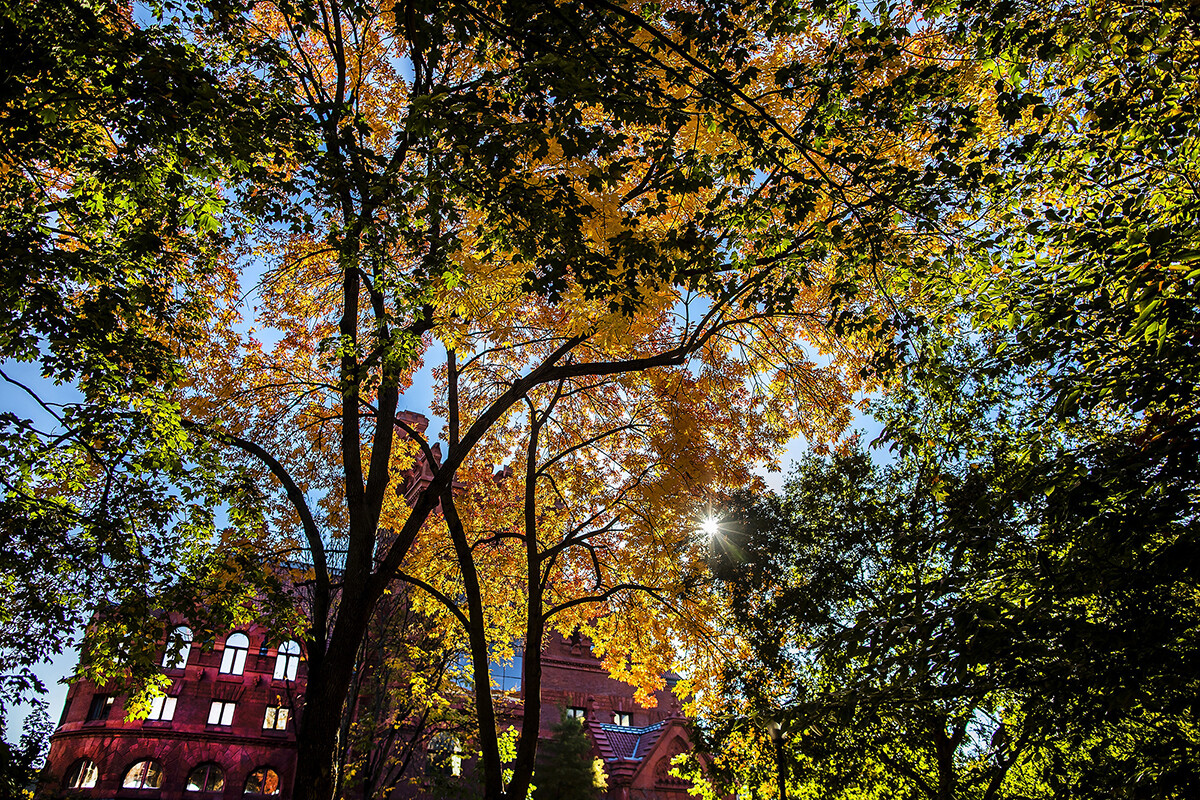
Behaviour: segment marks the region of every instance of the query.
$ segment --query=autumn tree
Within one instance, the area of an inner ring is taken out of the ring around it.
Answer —
[[[799,429],[818,439],[842,425],[856,367],[849,351],[830,334],[831,297],[867,263],[922,256],[903,235],[906,224],[941,212],[903,158],[938,140],[938,131],[868,90],[873,82],[940,84],[937,62],[898,52],[886,64],[869,61],[882,32],[868,25],[867,40],[840,38],[864,27],[851,14],[802,11],[792,18],[734,3],[694,9],[628,8],[600,3],[568,8],[530,4],[376,7],[330,3],[302,9],[284,4],[194,20],[238,53],[270,53],[262,67],[294,87],[298,112],[311,121],[320,156],[286,170],[291,203],[277,228],[254,230],[245,251],[262,261],[259,321],[279,332],[265,343],[245,338],[230,317],[214,325],[211,346],[194,353],[184,405],[193,431],[244,455],[265,488],[282,487],[271,508],[281,549],[305,550],[312,563],[307,707],[301,720],[298,791],[327,797],[333,782],[331,753],[360,643],[374,606],[398,577],[426,593],[428,611],[460,622],[471,657],[486,796],[523,796],[535,761],[540,645],[550,627],[586,629],[613,672],[647,689],[657,686],[677,635],[696,642],[705,616],[703,593],[692,593],[704,551],[692,544],[699,500],[753,481],[750,471]],[[511,780],[504,782],[487,665],[516,640],[525,650],[525,723]],[[396,410],[417,366],[439,358],[436,407],[447,424],[439,449]],[[417,460],[433,470],[427,484],[403,498],[394,491],[397,476]],[[874,125],[848,111],[876,109]],[[862,91],[839,93],[852,78]]]
[[[189,218],[224,236],[202,271],[171,276],[201,300],[186,331],[150,329],[176,375],[163,423],[187,439],[156,436],[177,464],[180,445],[221,453],[241,494],[261,497],[264,557],[304,560],[309,675],[300,728],[296,796],[328,798],[358,654],[376,609],[398,579],[410,584],[429,616],[456,621],[471,657],[485,796],[524,797],[535,762],[541,643],[549,629],[585,628],[613,673],[647,690],[657,687],[679,641],[687,642],[694,680],[705,679],[707,593],[695,591],[706,551],[692,537],[702,502],[754,482],[753,472],[798,431],[820,441],[840,430],[859,367],[851,335],[884,331],[891,309],[874,304],[881,274],[935,257],[955,206],[939,179],[977,103],[942,52],[943,39],[910,10],[904,20],[861,20],[855,8],[720,2],[689,6],[459,2],[382,5],[331,0],[301,7],[290,2],[166,5],[153,33],[178,30],[206,55],[213,97],[245,84],[270,86],[268,109],[287,112],[269,120],[199,103],[204,118],[247,120],[267,129],[296,125],[249,171],[210,175],[201,188],[217,199]],[[501,763],[488,667],[492,654],[516,642],[526,650],[525,719],[509,781]],[[439,443],[399,410],[418,369],[436,364],[435,410],[446,423]],[[405,494],[400,480],[413,467],[429,470],[428,480]]]

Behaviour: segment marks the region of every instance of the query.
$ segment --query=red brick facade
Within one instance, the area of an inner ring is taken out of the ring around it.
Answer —
[[[295,764],[295,726],[290,711],[304,687],[305,667],[300,662],[294,680],[275,678],[280,643],[269,639],[264,631],[253,626],[239,631],[249,639],[240,674],[221,673],[228,637],[206,653],[197,643],[191,646],[184,668],[163,668],[164,675],[172,681],[166,696],[176,699],[170,720],[125,721],[125,696],[115,692],[110,695],[88,681],[79,681],[69,689],[60,724],[53,736],[43,778],[44,796],[70,795],[91,798],[152,798],[164,800],[231,800],[243,797],[249,777],[256,771],[265,778],[264,794],[274,788],[269,770],[278,776],[278,785],[290,788]],[[123,787],[131,767],[147,760],[162,766],[159,789]],[[221,791],[185,791],[185,785],[194,768],[213,763],[220,769]],[[77,789],[63,783],[75,776],[73,783],[92,783],[86,776],[81,782],[73,770],[84,758],[95,765],[95,786]],[[268,707],[290,709],[281,730],[263,728]],[[214,701],[223,704],[221,717],[210,724]],[[114,697],[105,715],[98,697]],[[263,782],[251,781],[251,789]]]
[[[591,652],[585,639],[566,640],[552,635],[543,653],[543,703],[540,721],[540,738],[551,736],[551,727],[559,721],[560,709],[583,708],[585,713],[585,726],[596,745],[596,754],[604,760],[609,787],[608,800],[688,800],[687,785],[669,775],[670,761],[674,756],[692,749],[678,699],[668,689],[655,692],[657,706],[652,709],[642,708],[634,699],[634,688],[611,678]],[[616,714],[625,715],[622,724],[614,724]]]
[[[69,690],[60,725],[51,740],[49,757],[43,774],[43,797],[74,796],[82,798],[152,798],[155,800],[231,800],[244,797],[276,796],[288,800],[295,766],[295,721],[290,710],[301,705],[306,670],[302,662],[294,668],[295,680],[287,680],[287,655],[264,631],[253,626],[230,634],[207,652],[195,644],[188,652],[184,668],[163,668],[171,682],[167,697],[175,698],[170,720],[125,721],[124,697],[113,692],[111,705],[104,700],[109,694],[87,681],[79,681]],[[633,687],[611,679],[583,641],[552,637],[544,652],[541,737],[549,737],[562,709],[580,709],[599,756],[604,759],[610,800],[685,800],[686,786],[668,774],[671,757],[690,748],[678,701],[669,691],[657,692],[658,708],[644,709],[633,700]],[[243,653],[230,646],[233,633],[243,633],[249,645]],[[287,708],[287,719],[281,726],[278,713],[267,709]],[[138,789],[124,784],[140,780],[152,786]],[[503,704],[519,718],[520,703]],[[205,791],[219,774],[221,789]],[[188,789],[189,775],[200,788]]]

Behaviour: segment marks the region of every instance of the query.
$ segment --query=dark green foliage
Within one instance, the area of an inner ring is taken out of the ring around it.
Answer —
[[[593,744],[580,719],[568,717],[564,712],[559,723],[554,726],[552,737],[541,744],[534,779],[535,790],[533,794],[534,800],[556,800],[568,798],[583,800],[600,797],[604,787],[597,779],[601,777],[597,770]]]
[[[0,706],[41,688],[30,666],[60,650],[93,611],[119,601],[144,612],[134,623],[151,648],[162,632],[155,598],[190,572],[199,582],[213,560],[252,558],[243,541],[231,538],[223,555],[212,556],[216,511],[224,505],[233,528],[254,526],[258,499],[203,448],[187,441],[172,393],[183,379],[177,357],[194,339],[212,302],[206,291],[216,276],[225,202],[220,185],[258,173],[271,144],[263,129],[288,131],[278,100],[265,84],[220,72],[198,44],[168,25],[135,26],[124,3],[65,0],[0,2],[0,269],[0,378],[3,396],[19,401],[0,409],[0,588],[7,600],[0,611]],[[124,667],[143,678],[154,660],[133,658]]]
[[[733,514],[744,522],[735,538],[745,560],[722,569],[737,624],[751,643],[755,658],[730,670],[728,691],[754,715],[783,714],[796,786],[815,785],[833,797],[875,792],[934,800],[952,797],[1184,797],[1199,778],[1192,755],[1200,740],[1195,718],[1200,602],[1196,596],[1197,540],[1193,525],[1197,476],[1167,464],[1176,455],[1140,439],[1144,421],[1110,412],[1059,420],[1040,365],[1022,370],[996,361],[986,349],[950,346],[933,334],[923,337],[892,393],[875,407],[895,450],[893,463],[878,467],[863,453],[801,463],[782,496],[747,501]]]
[[[31,798],[36,787],[39,771],[43,763],[49,737],[54,727],[43,705],[37,705],[31,711],[25,721],[19,743],[13,745],[0,739],[0,794],[7,798]],[[4,718],[0,714],[0,728],[4,723]]]

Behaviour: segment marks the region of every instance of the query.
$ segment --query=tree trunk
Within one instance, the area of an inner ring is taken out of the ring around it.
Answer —
[[[937,791],[937,800],[954,800],[957,788],[956,772],[954,761],[954,756],[957,746],[957,737],[947,734],[945,728],[945,720],[943,719],[933,725],[933,733],[938,782]]]
[[[359,645],[364,637],[367,616],[363,611],[368,604],[364,598],[354,598],[359,601],[341,604],[328,649],[323,653],[316,649],[324,646],[324,642],[310,642],[310,653],[321,653],[315,660],[310,656],[303,711],[299,718],[297,737],[297,764],[292,793],[294,800],[333,800],[337,783],[336,767],[343,709],[351,690]]]

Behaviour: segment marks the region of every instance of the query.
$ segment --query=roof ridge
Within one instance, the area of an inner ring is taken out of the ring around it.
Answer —
[[[661,730],[666,721],[664,720],[650,725],[641,727],[625,726],[609,723],[597,723],[602,730],[608,731],[612,731],[639,735],[656,730]]]

